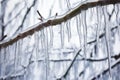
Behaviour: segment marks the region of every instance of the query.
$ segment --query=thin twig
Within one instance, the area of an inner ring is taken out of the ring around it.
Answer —
[[[43,18],[39,11],[37,9],[37,12],[40,17],[39,19],[43,22]]]

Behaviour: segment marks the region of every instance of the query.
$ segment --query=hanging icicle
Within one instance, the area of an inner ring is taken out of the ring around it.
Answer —
[[[53,26],[51,26],[49,27],[50,35],[50,47],[54,46],[53,45],[53,41],[54,35],[53,30]]]
[[[86,51],[87,45],[87,29],[86,16],[86,11],[85,11],[81,13],[82,19],[83,32],[83,41],[84,39],[83,43],[84,41],[83,45],[84,49],[83,47],[84,56],[85,59],[86,59],[87,55],[86,56],[87,50]],[[86,67],[86,62],[84,59],[84,74],[83,78],[85,79],[85,75]]]
[[[18,53],[18,42],[16,42],[14,48],[15,48],[14,59],[14,74],[16,74],[17,68],[17,63],[18,55],[17,57]]]
[[[23,51],[23,39],[21,39],[20,41],[19,39],[19,44],[18,57],[18,64],[20,67],[22,62],[21,62]]]
[[[111,45],[110,41],[111,33],[111,26],[109,24],[110,20],[109,22],[109,15],[107,15],[107,7],[104,7],[104,13],[105,27],[105,39],[107,51],[108,60],[109,74],[110,78],[112,79],[111,65],[111,48],[110,50]]]
[[[35,45],[34,51],[35,49],[34,54],[34,65],[35,63],[34,69],[34,73],[33,71],[34,76],[34,80],[39,80],[40,78],[40,72],[38,68],[39,68],[39,64],[38,60],[39,54],[39,32],[36,32],[34,36],[35,38],[34,37],[35,41],[34,43]]]
[[[86,59],[86,54],[87,42],[87,30],[86,17],[86,12],[83,12],[83,31],[84,43],[84,55]]]
[[[18,43],[17,50],[16,58],[17,56],[16,61],[16,72],[20,69],[18,67],[20,66],[21,58],[20,60],[22,52],[22,48],[21,41],[23,40],[20,40],[16,43]]]
[[[41,46],[42,50],[42,53],[46,53],[44,54],[45,60],[44,59],[45,70],[45,80],[48,80],[49,78],[49,56],[48,47],[49,49],[48,40],[48,28],[44,28],[46,29],[42,30],[41,35],[40,39],[41,37],[41,44],[42,48]],[[39,39],[38,38],[38,40],[39,40]]]
[[[67,32],[68,38],[68,43],[70,41],[71,37],[71,26],[70,22],[72,21],[68,20],[66,23]]]
[[[77,31],[79,38],[80,48],[81,46],[81,38],[82,40],[81,34],[82,36],[81,31],[81,27],[80,29],[81,25],[81,19],[79,14],[77,17],[76,15],[76,21],[77,27]]]
[[[67,32],[68,36],[68,43],[70,41],[71,37],[71,23],[70,25],[71,20],[68,20],[66,23]],[[67,6],[67,8],[70,12],[71,6],[70,1],[68,0],[66,0]]]
[[[41,47],[43,53],[44,51],[44,40],[45,36],[44,31],[43,29],[41,32]]]
[[[120,21],[119,23],[120,19],[120,5],[118,4],[115,5],[117,10],[116,11],[116,20],[118,27],[118,34],[120,37]]]
[[[97,24],[96,35],[96,39],[95,50],[95,54],[99,53],[98,52],[99,46],[99,37],[101,29],[101,17],[102,17],[101,13],[102,15],[101,11],[101,7],[99,6],[96,7],[97,17]]]
[[[7,48],[2,48],[1,51],[1,56],[2,56],[1,60],[2,58],[1,63],[2,61],[1,73],[2,78],[4,78],[5,74],[5,53],[6,55],[5,50]]]
[[[60,34],[61,44],[61,48],[65,47],[64,46],[64,24],[62,22],[60,25]]]
[[[38,63],[38,59],[39,49],[39,32],[36,32],[35,35],[35,62]]]
[[[48,43],[48,31],[46,27],[45,31],[46,35],[45,33],[45,55],[46,67],[46,80],[50,79],[49,78],[49,59],[48,46],[49,48]]]

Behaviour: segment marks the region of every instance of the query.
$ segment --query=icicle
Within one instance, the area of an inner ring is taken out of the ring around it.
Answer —
[[[68,43],[70,41],[71,35],[71,31],[70,24],[70,20],[69,20],[66,22],[66,26],[68,35]],[[72,9],[71,8],[71,5],[69,0],[66,0],[68,10]]]
[[[71,37],[71,29],[70,25],[70,21],[69,19],[66,23],[67,32],[68,36],[68,41],[70,41]]]
[[[80,48],[81,46],[81,28],[80,30],[81,24],[80,18],[79,14],[76,18],[77,30],[79,38]]]
[[[3,53],[4,57],[3,66],[4,67],[3,70],[3,74],[5,77],[6,65],[6,60],[7,54],[7,50],[6,49],[8,48],[4,48],[4,55]]]
[[[49,59],[48,46],[49,48],[48,43],[48,32],[46,28],[43,30],[42,29],[41,36],[42,40],[41,38],[42,49],[43,51],[41,52],[45,53],[45,62],[44,60],[45,68],[45,76],[46,74],[45,79],[46,80],[50,79],[49,78]]]
[[[91,15],[90,13],[90,19],[92,19],[94,15],[93,12],[94,12],[94,8],[91,8],[90,11]]]
[[[36,32],[35,35],[35,59],[34,64],[35,62],[34,73],[33,71],[34,75],[34,80],[39,80],[39,72],[40,74],[38,67],[38,59],[39,47],[39,32]]]
[[[3,50],[5,50],[4,57],[4,67],[5,71],[4,69],[4,74],[6,77],[6,71],[7,59],[8,55],[7,51],[8,47],[7,47]]]
[[[86,59],[86,55],[87,51],[86,52],[87,44],[87,30],[86,17],[86,12],[82,12],[82,15],[80,15],[84,17],[82,17],[83,19],[82,18],[83,23],[82,21],[83,25],[83,31],[84,43],[83,45],[84,49],[84,56]],[[86,63],[84,59],[84,73],[86,69]],[[85,78],[85,73],[83,77]]]
[[[52,26],[49,27],[50,35],[50,45],[52,48],[53,44],[53,39],[54,37],[53,30]]]
[[[120,21],[119,13],[120,15],[120,9],[119,4],[116,4],[117,9],[116,12],[117,10],[116,15],[116,20],[118,27],[118,33],[120,37],[120,24],[119,19]]]
[[[44,30],[41,30],[41,48],[43,53],[44,51],[44,39],[45,35],[44,34]]]
[[[36,32],[35,35],[35,53],[36,51],[35,56],[35,62],[38,62],[38,58],[37,60],[38,56],[39,50],[39,32]]]
[[[97,23],[96,36],[96,43],[95,48],[96,46],[95,50],[95,54],[99,53],[98,52],[99,46],[99,37],[100,33],[101,23],[100,21],[102,16],[101,13],[101,9],[98,5],[98,7],[96,7],[97,15],[97,21],[98,25]]]
[[[48,32],[46,27],[45,31],[46,35],[45,36],[45,55],[46,59],[45,57],[46,63],[46,80],[50,79],[49,78],[49,59],[48,46]]]
[[[86,18],[86,12],[83,12],[83,31],[84,43],[84,55],[86,59],[86,53],[87,41],[87,31]]]
[[[8,75],[9,73],[6,73],[8,71],[8,69],[7,65],[8,67],[11,62],[9,62],[10,60],[9,61],[10,57],[10,51],[9,47],[11,46],[7,46],[6,50],[6,54],[5,65],[5,69],[6,71],[5,72],[6,74],[4,75]]]
[[[14,59],[14,74],[16,74],[17,66],[17,56],[18,50],[17,52],[18,48],[18,42],[16,42],[14,48],[15,48]]]
[[[5,61],[5,48],[2,48],[1,51],[1,56],[2,56],[1,60],[2,64],[1,71],[1,76],[4,77],[5,75],[5,65],[4,67]]]
[[[2,55],[3,59],[2,63],[3,61],[2,65],[3,63],[2,69],[2,74],[4,79],[6,75],[6,69],[8,57],[9,57],[7,53],[8,49],[7,51],[8,47],[7,47],[3,49],[4,51],[3,52],[3,57]]]
[[[17,65],[20,66],[21,61],[22,49],[22,39],[18,41],[18,60]]]
[[[61,43],[61,48],[65,47],[64,46],[64,27],[61,22],[60,27],[60,31]]]
[[[22,53],[22,42],[23,40],[22,39],[18,41],[18,48],[17,57],[18,55],[17,60],[17,65],[20,65],[21,64],[21,60],[22,56],[21,57]]]
[[[111,53],[110,46],[110,42],[111,32],[110,34],[111,28],[110,29],[111,25],[110,27],[109,22],[107,16],[109,16],[105,13],[107,13],[106,10],[107,12],[107,7],[105,7],[104,12],[105,26],[105,39],[107,51],[108,58],[108,62],[109,72],[110,78],[112,78],[111,67]]]

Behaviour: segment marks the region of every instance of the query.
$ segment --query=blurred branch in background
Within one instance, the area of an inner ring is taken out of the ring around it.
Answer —
[[[16,18],[20,15],[25,8],[25,5],[14,17],[5,24],[5,26],[7,26]]]
[[[19,29],[22,29],[24,23],[27,16],[30,12],[31,8],[34,7],[37,1],[38,0],[34,0],[32,4],[28,9],[27,7],[27,10],[24,16],[20,25],[17,29],[13,35],[17,35],[15,34],[19,32],[19,30],[22,31]]]
[[[6,10],[6,5],[8,0],[4,0],[2,1],[1,2],[1,7],[0,20],[0,31],[1,29],[0,34],[0,41],[4,40],[5,36],[4,31],[5,33],[5,26],[6,28],[4,21],[5,14]]]

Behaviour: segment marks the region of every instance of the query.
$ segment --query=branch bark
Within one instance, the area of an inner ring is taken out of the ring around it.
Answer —
[[[46,27],[50,26],[51,25],[56,25],[66,21],[72,18],[80,13],[82,12],[80,11],[84,11],[90,8],[92,8],[98,6],[103,6],[107,5],[120,3],[120,0],[102,0],[98,1],[92,2],[87,2],[79,5],[70,11],[64,14],[59,16],[55,19],[53,17],[48,20],[45,21],[41,23],[37,23],[39,24],[32,27],[34,28],[29,29],[26,31],[24,31],[18,34],[14,37],[5,41],[0,42],[0,48],[4,47],[8,47],[6,46],[11,45],[17,41],[24,38],[29,35],[32,35],[34,32],[39,31],[45,28]]]

